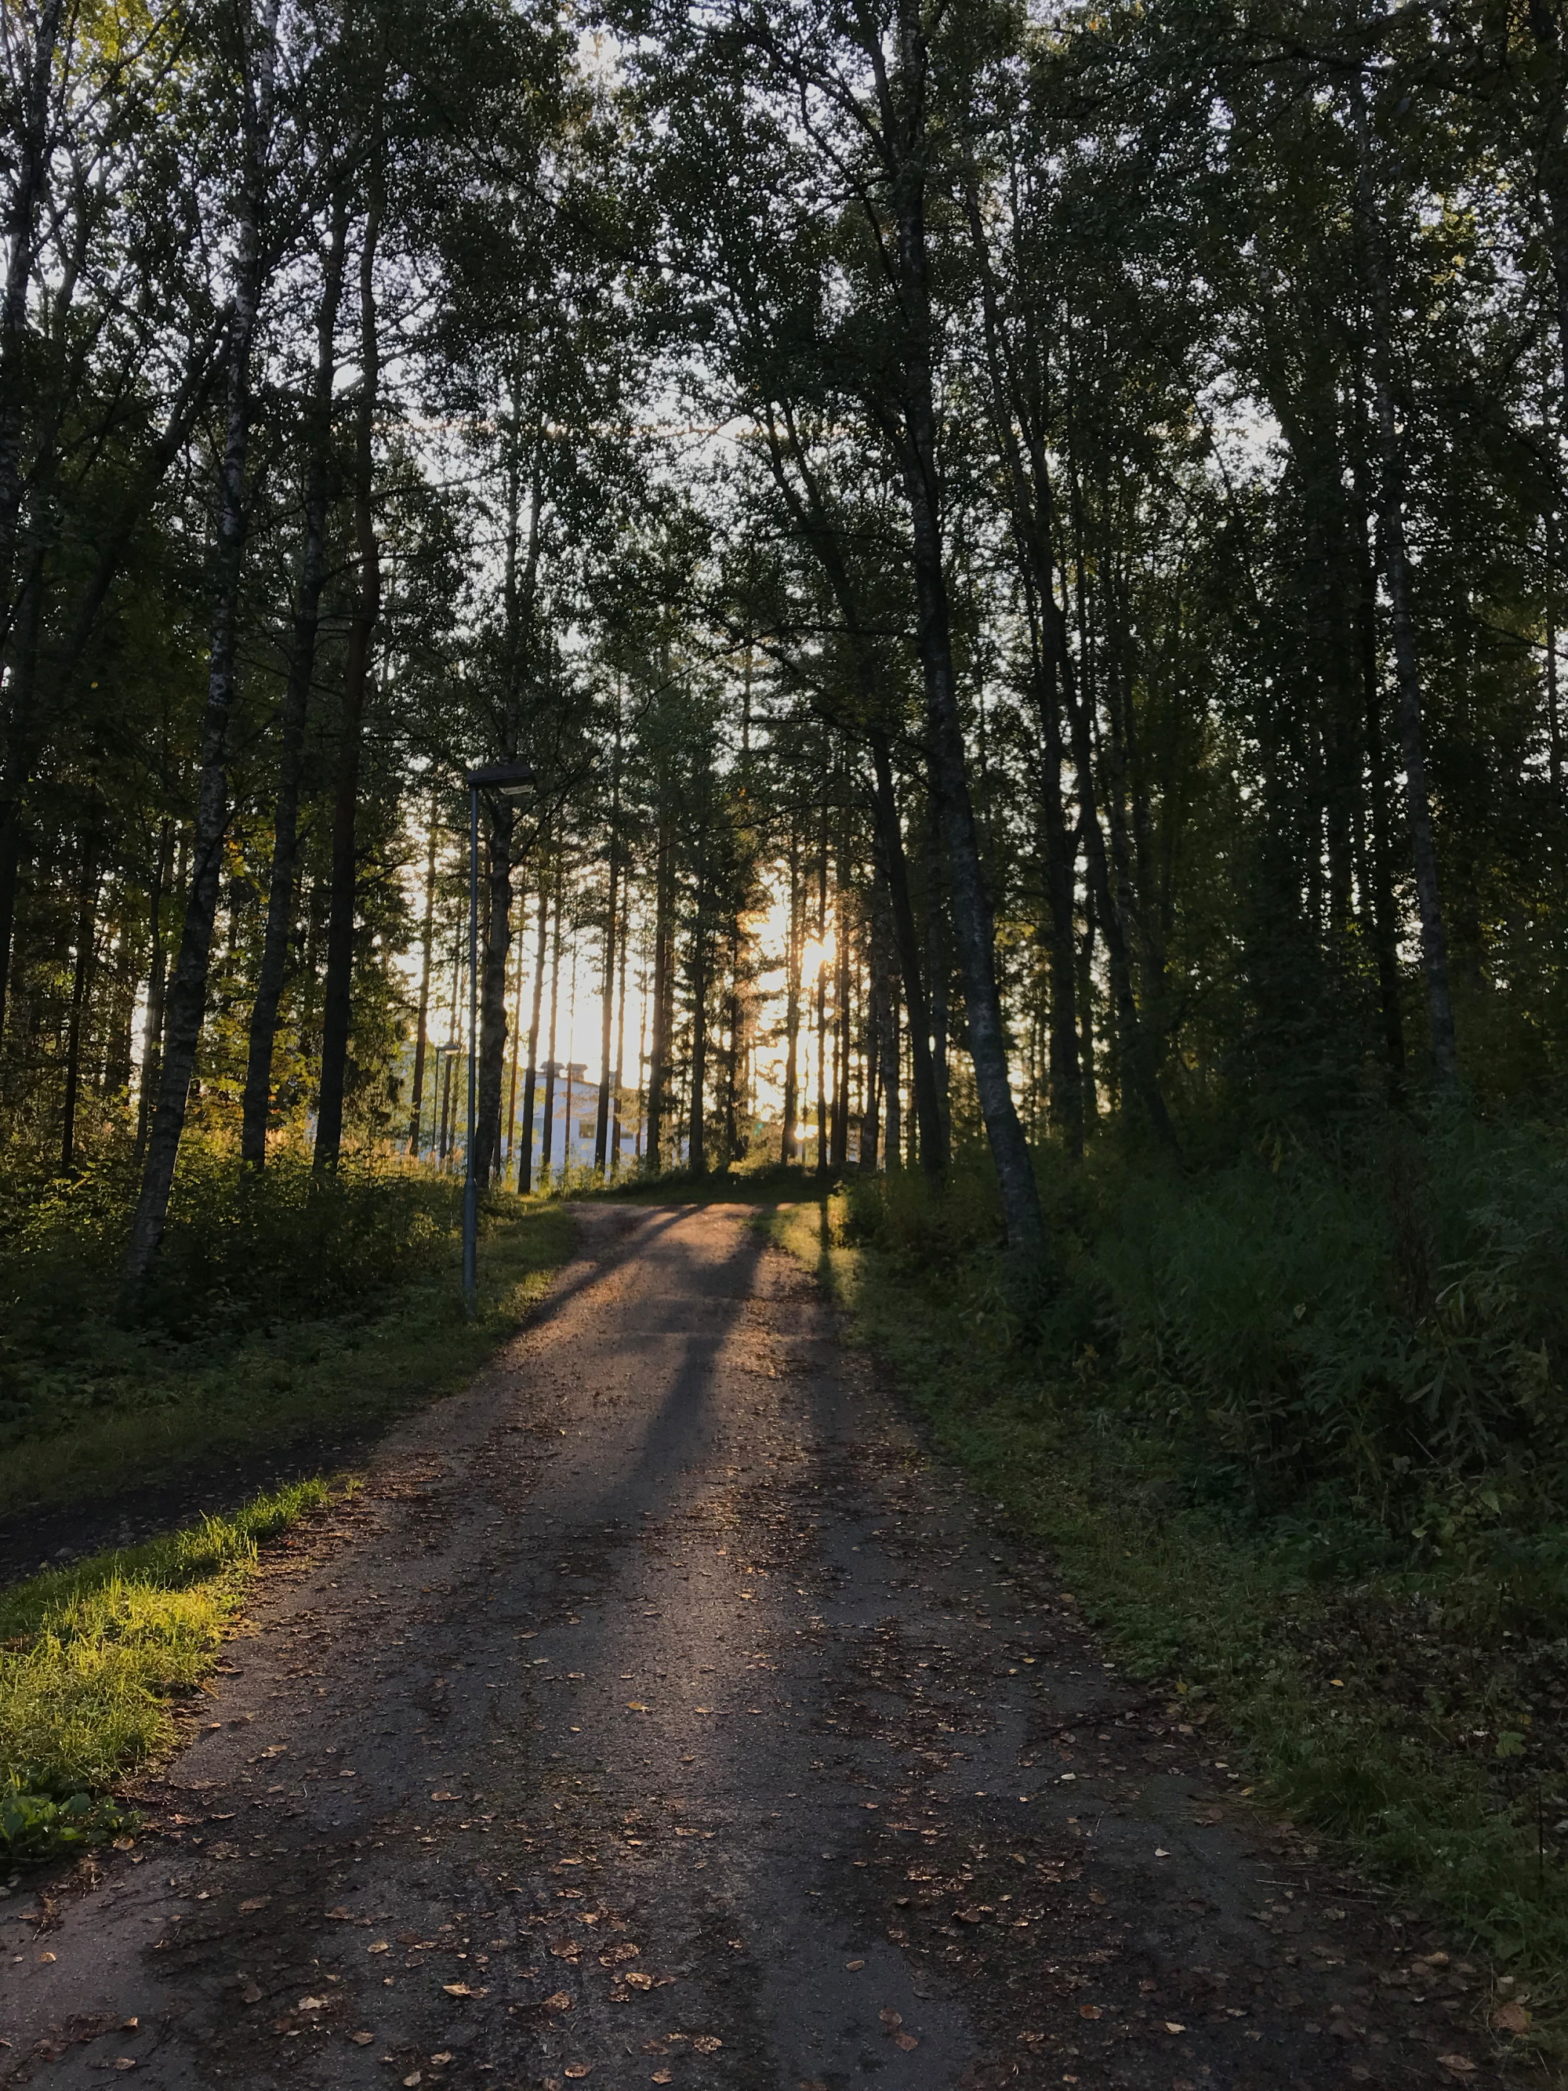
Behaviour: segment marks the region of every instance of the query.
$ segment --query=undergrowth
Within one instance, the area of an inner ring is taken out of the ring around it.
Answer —
[[[830,1200],[784,1209],[773,1223],[785,1245],[814,1265],[924,1414],[936,1442],[973,1472],[1019,1530],[1049,1545],[1077,1594],[1134,1670],[1167,1683],[1197,1718],[1220,1718],[1250,1748],[1259,1785],[1296,1818],[1344,1841],[1431,1902],[1504,1968],[1560,2046],[1568,1983],[1568,1523],[1561,1508],[1568,1444],[1562,1377],[1568,1338],[1568,1158],[1543,1136],[1456,1123],[1424,1137],[1383,1130],[1356,1150],[1253,1158],[1189,1175],[1112,1150],[1042,1174],[1054,1245],[1052,1279],[1031,1292],[1001,1254],[994,1192],[983,1170],[958,1167],[942,1199],[912,1175],[855,1179]]]
[[[342,1492],[326,1479],[313,1479],[262,1496],[228,1517],[212,1517],[135,1549],[102,1555],[0,1592],[0,1853],[16,1864],[58,1857],[129,1825],[113,1795],[119,1782],[164,1754],[176,1741],[175,1705],[200,1686],[238,1609],[259,1543]]]
[[[230,1160],[198,1151],[182,1177],[156,1280],[133,1324],[117,1314],[117,1261],[123,1243],[129,1184],[111,1167],[67,1185],[9,1183],[0,1202],[0,1514],[86,1499],[169,1478],[183,1468],[368,1432],[407,1406],[460,1383],[508,1331],[570,1251],[572,1220],[558,1205],[495,1195],[484,1208],[479,1317],[465,1318],[459,1282],[460,1184],[423,1174],[347,1170],[324,1180],[287,1157],[255,1177]]]

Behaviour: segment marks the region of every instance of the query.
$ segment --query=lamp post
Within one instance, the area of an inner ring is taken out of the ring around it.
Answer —
[[[477,1314],[477,1254],[478,1184],[476,1160],[479,987],[478,982],[479,928],[479,824],[480,792],[488,791],[505,800],[522,797],[534,780],[530,766],[514,761],[479,767],[465,773],[470,799],[469,1033],[468,1048],[467,1131],[463,1212],[463,1289],[466,1312],[471,1320]]]

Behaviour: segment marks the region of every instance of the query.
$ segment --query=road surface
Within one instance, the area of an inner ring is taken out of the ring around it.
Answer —
[[[845,1351],[809,1279],[734,1207],[585,1207],[579,1255],[536,1320],[474,1385],[389,1438],[358,1498],[273,1549],[239,1637],[174,1764],[142,1795],[146,1827],[93,1881],[0,1903],[0,2082],[76,2088],[131,2074],[163,2091],[214,2086],[626,2091],[653,2083],[704,2091],[970,2091],[1055,2085],[1232,2091],[1500,2083],[1476,2028],[1476,1980],[1373,1889],[1323,1873],[1294,1836],[1254,1815],[1225,1751],[1108,1665],[1050,1568],[996,1538],[960,1480],[929,1461],[872,1368]]]

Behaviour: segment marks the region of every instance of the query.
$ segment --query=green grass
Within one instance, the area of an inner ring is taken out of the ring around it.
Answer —
[[[22,1863],[60,1856],[126,1826],[127,1820],[111,1796],[118,1782],[168,1752],[178,1736],[174,1706],[207,1676],[237,1612],[261,1542],[345,1492],[345,1484],[318,1477],[261,1496],[228,1517],[214,1517],[131,1550],[106,1553],[0,1592],[0,1853]]]
[[[380,1427],[396,1415],[462,1385],[515,1327],[572,1249],[572,1217],[557,1204],[492,1199],[481,1240],[479,1313],[472,1322],[463,1315],[450,1228],[435,1232],[395,1285],[375,1293],[363,1309],[261,1328],[227,1328],[183,1343],[158,1326],[137,1332],[128,1353],[111,1322],[77,1337],[77,1356],[115,1359],[116,1375],[102,1374],[95,1404],[58,1415],[32,1404],[5,1449],[0,1507],[32,1509],[128,1491],[238,1456],[278,1452]],[[352,1483],[321,1474],[263,1494],[230,1514],[0,1590],[0,1853],[17,1865],[54,1859],[110,1836],[127,1823],[114,1795],[126,1777],[164,1756],[177,1740],[177,1707],[207,1676],[239,1610],[260,1542],[342,1494]]]
[[[1014,1530],[1049,1549],[1074,1595],[1131,1671],[1165,1685],[1194,1722],[1219,1721],[1245,1748],[1257,1790],[1279,1810],[1369,1862],[1397,1889],[1423,1901],[1514,1978],[1513,1997],[1529,2003],[1541,2049],[1568,2055],[1568,1872],[1562,1861],[1561,1803],[1537,1781],[1510,1779],[1536,1713],[1521,1704],[1515,1635],[1499,1631],[1492,1593],[1479,1600],[1463,1560],[1370,1562],[1306,1519],[1238,1525],[1190,1501],[1188,1448],[1106,1410],[1091,1379],[1049,1378],[997,1312],[984,1261],[910,1279],[908,1260],[846,1239],[844,1199],[781,1208],[762,1222],[847,1309],[855,1336],[888,1362],[939,1449],[968,1471]]]
[[[182,1334],[158,1324],[126,1332],[105,1313],[73,1330],[56,1398],[31,1404],[0,1440],[0,1514],[82,1502],[175,1477],[182,1471],[376,1429],[400,1412],[462,1384],[511,1330],[571,1252],[573,1221],[557,1203],[529,1203],[504,1194],[490,1200],[481,1244],[479,1316],[466,1320],[459,1291],[455,1212],[444,1215],[395,1285],[371,1295],[361,1308],[334,1301],[335,1310]]]

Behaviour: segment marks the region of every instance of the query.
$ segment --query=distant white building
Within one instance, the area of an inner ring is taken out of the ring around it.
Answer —
[[[550,1097],[549,1169],[552,1175],[579,1168],[592,1168],[595,1158],[599,1089],[598,1081],[587,1076],[584,1063],[555,1063],[553,1093]],[[620,1140],[619,1157],[622,1172],[635,1167],[641,1156],[643,1126],[639,1099],[623,1090],[619,1099]],[[546,1103],[552,1070],[548,1063],[540,1069],[536,1083],[533,1132],[534,1182],[540,1185],[544,1166]],[[524,1112],[523,1077],[519,1083],[513,1137],[503,1142],[503,1154],[515,1177]],[[606,1167],[613,1142],[617,1100],[612,1093],[610,1118],[606,1139]]]

